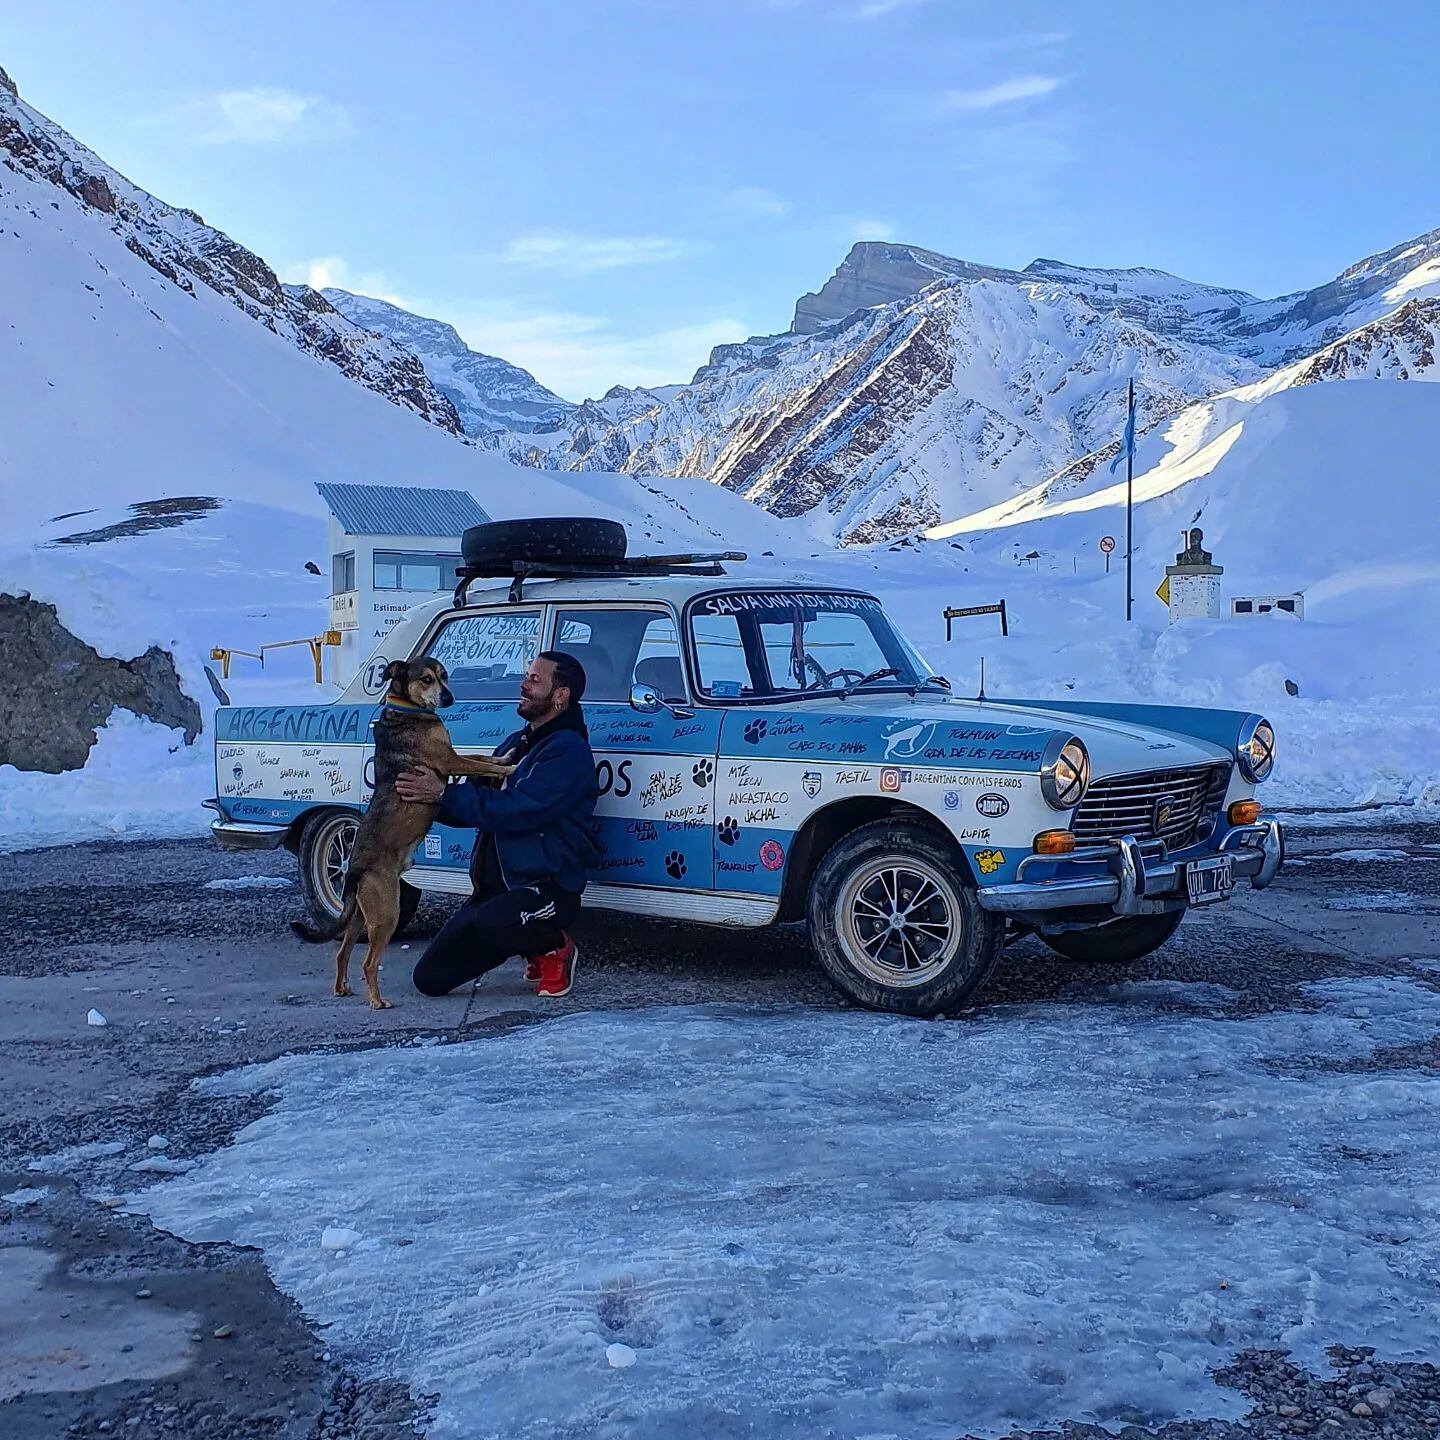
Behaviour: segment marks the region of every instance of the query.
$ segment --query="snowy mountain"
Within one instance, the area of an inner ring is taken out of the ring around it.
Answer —
[[[986,278],[934,284],[915,297],[875,306],[815,330],[720,347],[691,383],[661,401],[609,399],[617,418],[607,428],[572,417],[561,439],[541,448],[521,437],[506,448],[512,459],[556,469],[587,469],[593,464],[629,473],[702,475],[781,516],[806,516],[817,537],[855,543],[884,539],[994,502],[1110,439],[1123,424],[1124,395],[1113,377],[1133,374],[1146,424],[1173,412],[1192,399],[1260,376],[1255,363],[1171,336],[1162,336],[1060,284],[1035,279],[1016,283]]]
[[[322,296],[306,287],[284,287],[265,262],[221,232],[206,225],[195,211],[169,206],[135,186],[70,135],[21,100],[14,82],[0,69],[0,158],[8,170],[58,187],[103,221],[122,245],[179,290],[195,295],[197,282],[227,300],[285,340],[444,429],[459,433],[461,423],[450,402],[431,384],[413,353],[349,324]]]
[[[466,434],[480,439],[501,432],[523,433],[558,428],[578,407],[551,392],[525,370],[502,359],[469,349],[450,324],[418,315],[386,301],[328,287],[319,293],[341,314],[360,327],[397,343],[417,355],[433,385],[453,403]]]
[[[718,348],[688,384],[657,393],[611,391],[602,410],[582,408],[555,434],[510,437],[502,447],[512,459],[544,468],[703,476],[784,517],[805,516],[813,534],[847,544],[876,541],[1003,502],[1048,476],[1095,463],[1084,458],[1117,442],[1123,423],[1122,379],[1135,378],[1142,431],[1199,399],[1250,382],[1307,358],[1357,329],[1388,321],[1410,303],[1440,296],[1440,230],[1354,265],[1326,286],[1274,300],[1189,281],[1152,269],[1094,270],[1041,259],[1019,272],[975,264],[903,244],[858,243],[822,289],[799,300],[790,332]]]

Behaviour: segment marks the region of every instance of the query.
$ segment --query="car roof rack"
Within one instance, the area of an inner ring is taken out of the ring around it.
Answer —
[[[515,560],[507,571],[491,565],[468,565],[457,569],[458,582],[454,594],[456,608],[466,605],[468,588],[473,581],[484,578],[496,579],[511,575],[509,599],[512,604],[524,600],[523,583],[531,579],[589,578],[596,579],[633,578],[656,578],[666,576],[720,576],[726,574],[724,562],[744,562],[748,557],[744,551],[723,552],[636,556],[614,561],[574,562],[534,560]]]

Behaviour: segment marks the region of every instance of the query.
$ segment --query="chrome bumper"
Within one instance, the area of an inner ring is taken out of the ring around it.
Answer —
[[[977,897],[983,909],[1009,914],[1087,907],[1104,907],[1121,917],[1170,911],[1187,901],[1181,863],[1170,860],[1162,841],[1142,841],[1127,835],[1116,841],[1080,849],[1065,858],[1070,863],[1104,863],[1105,872],[1081,877],[1026,881],[1025,872],[1037,865],[1055,863],[1052,857],[1030,856],[1021,862],[1014,882],[978,888]],[[1234,877],[1249,880],[1254,889],[1268,886],[1283,863],[1284,843],[1279,821],[1268,819],[1230,830],[1222,840],[1217,853],[1231,854]]]
[[[277,848],[283,844],[288,830],[288,826],[229,821],[220,819],[212,822],[210,829],[213,838],[222,848],[236,850],[267,850]]]

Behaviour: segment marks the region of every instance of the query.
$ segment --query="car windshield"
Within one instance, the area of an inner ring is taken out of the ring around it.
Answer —
[[[765,699],[856,690],[911,689],[932,679],[932,671],[891,624],[875,597],[847,592],[775,591],[730,591],[701,597],[690,606],[689,623],[700,693],[712,699]]]

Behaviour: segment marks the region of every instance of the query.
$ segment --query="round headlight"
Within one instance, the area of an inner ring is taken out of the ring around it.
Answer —
[[[1042,795],[1048,805],[1057,810],[1070,810],[1079,804],[1088,786],[1090,775],[1090,764],[1086,747],[1078,737],[1054,736],[1046,747],[1040,774]]]
[[[1268,720],[1258,715],[1251,715],[1242,726],[1237,743],[1236,755],[1243,776],[1250,782],[1264,781],[1270,774],[1274,766],[1275,736],[1273,728]]]

